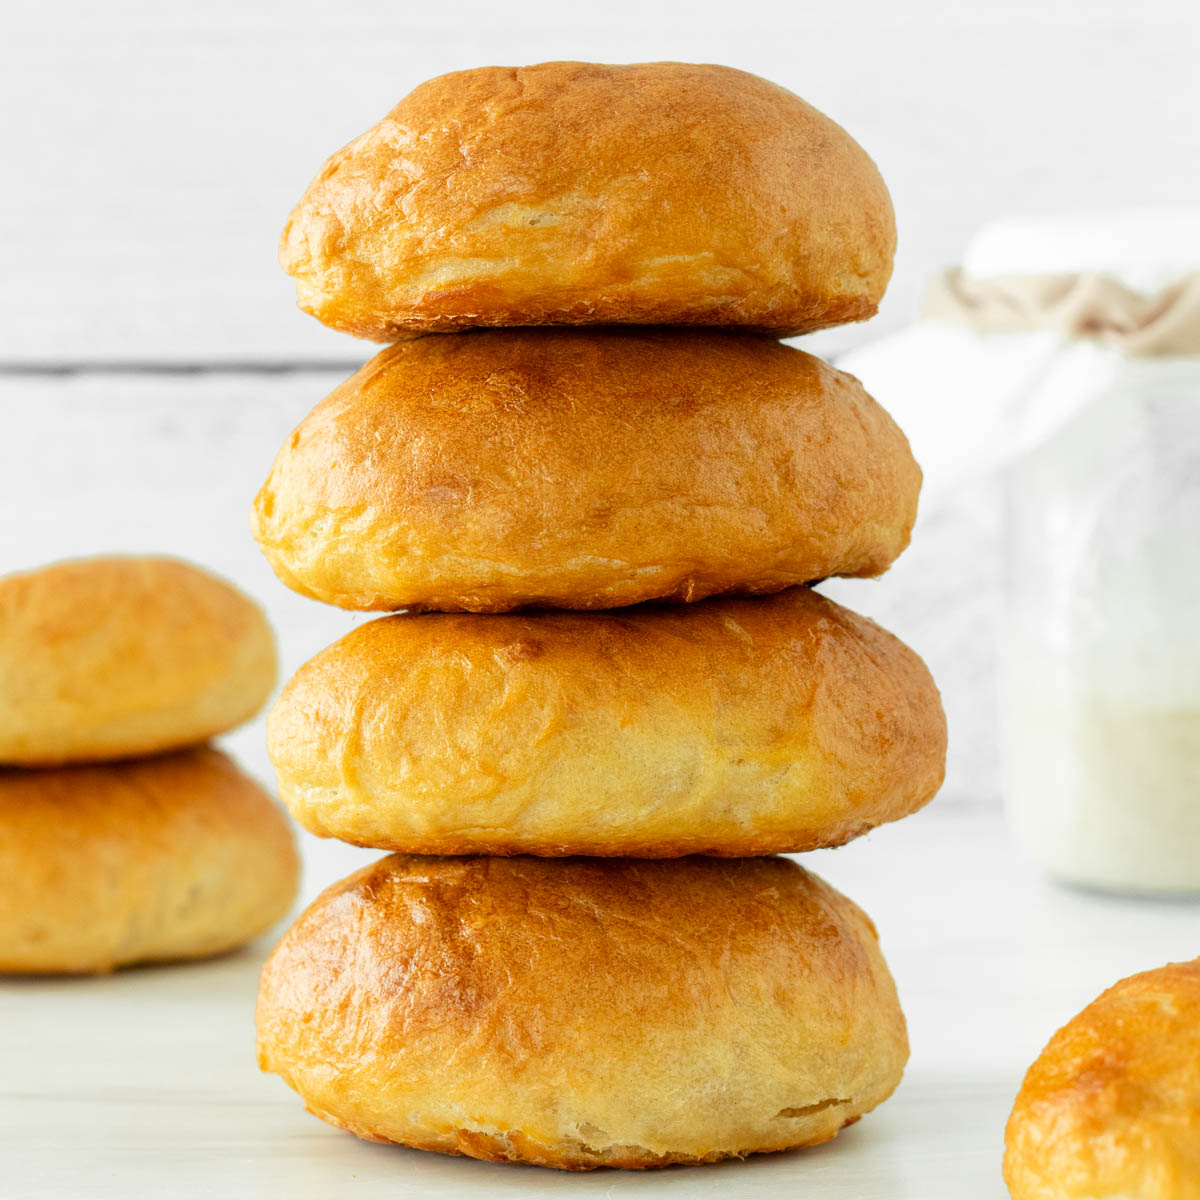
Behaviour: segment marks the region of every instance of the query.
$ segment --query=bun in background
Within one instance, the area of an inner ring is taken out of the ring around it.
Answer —
[[[1100,1197],[1130,1197],[1139,1200],[1196,1200],[1200,1195],[1200,963],[1200,959],[1151,970],[1119,981],[1057,1032],[1028,1071],[1007,1125],[1004,1176],[1014,1200],[1089,1200]]]
[[[39,770],[0,769],[0,972],[79,973],[105,971],[131,963],[198,958],[230,950],[265,931],[285,914],[296,892],[299,866],[289,822],[272,799],[225,755],[208,747],[126,763]]]
[[[265,615],[255,602],[218,577],[180,560],[159,557],[111,556],[66,561],[0,579],[0,763],[36,765],[129,758],[201,743],[248,720],[265,704],[277,676],[275,640]]]

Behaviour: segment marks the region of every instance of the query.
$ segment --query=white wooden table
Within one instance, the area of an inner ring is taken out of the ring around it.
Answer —
[[[258,968],[271,939],[235,956],[192,966],[136,969],[96,979],[0,981],[0,1195],[15,1197],[279,1197],[446,1198],[463,1196],[792,1195],[827,1200],[1003,1200],[999,1169],[1004,1121],[1024,1069],[1053,1030],[1116,978],[1141,968],[1200,953],[1200,907],[1128,900],[1058,889],[1040,880],[1019,861],[997,816],[936,809],[841,849],[804,856],[809,864],[864,905],[877,921],[908,1017],[914,1053],[902,1087],[883,1107],[825,1147],[711,1167],[575,1176],[534,1168],[487,1164],[361,1142],[308,1116],[298,1098],[275,1077],[260,1075],[255,1064],[252,1019]]]

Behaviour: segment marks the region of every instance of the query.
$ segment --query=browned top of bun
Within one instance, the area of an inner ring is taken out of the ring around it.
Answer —
[[[1007,1126],[1004,1174],[1014,1200],[1090,1200],[1123,1197],[1139,1200],[1196,1200],[1200,1195],[1200,963],[1199,959],[1152,970],[1121,980],[1060,1029],[1028,1071]]]
[[[790,860],[776,859],[638,861],[626,859],[426,858],[395,855],[328,889],[289,931],[264,968],[258,1007],[259,1062],[297,1088],[312,1111],[363,1136],[490,1158],[520,1158],[555,1166],[640,1165],[709,1159],[824,1140],[886,1097],[897,1083],[907,1054],[904,1020],[872,924],[851,902]]]
[[[696,600],[720,592],[768,592],[832,575],[879,575],[908,544],[922,478],[902,432],[857,381],[803,352],[764,338],[707,331],[491,330],[403,343],[380,353],[318,406],[284,445],[253,509],[254,533],[279,576],[300,593],[347,608],[501,611],[525,605],[582,609],[615,607],[652,599]]]
[[[296,280],[300,306],[334,328],[385,342],[407,334],[482,326],[613,323],[738,326],[783,336],[873,316],[891,273],[896,233],[890,197],[871,159],[843,129],[783,87],[729,67],[669,62],[627,65],[552,62],[523,68],[486,67],[444,75],[422,84],[371,129],[328,160],[292,214],[281,238],[281,263]]]
[[[246,721],[265,703],[276,678],[277,661],[273,634],[261,607],[229,583],[187,562],[165,557],[108,556],[65,561],[0,580],[0,762],[30,765],[130,757],[199,743]]]

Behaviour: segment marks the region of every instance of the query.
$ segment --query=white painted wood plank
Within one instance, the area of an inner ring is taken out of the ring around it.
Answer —
[[[98,5],[71,0],[60,4],[11,6],[0,45],[0,104],[7,115],[0,229],[5,286],[0,292],[0,362],[362,360],[370,349],[324,329],[293,307],[291,286],[275,263],[275,243],[287,212],[325,156],[377,119],[415,83],[451,68],[567,57],[616,61],[668,58],[725,62],[764,74],[796,90],[847,126],[876,157],[894,192],[902,246],[893,289],[878,323],[819,338],[817,347],[843,346],[904,320],[928,271],[956,259],[969,232],[993,216],[1193,199],[1200,191],[1198,11],[1192,0],[1149,0],[1145,3],[964,5],[922,0],[900,6],[880,0],[814,8],[782,2],[566,5],[537,0],[497,8],[474,0],[438,7],[355,0],[332,6],[303,0],[167,5],[135,0]]]
[[[239,1196],[445,1198],[479,1194],[508,1197],[645,1195],[763,1197],[793,1194],[824,1200],[1003,1200],[999,1171],[1004,1120],[1024,1070],[1054,1029],[1119,976],[1196,952],[1200,914],[1195,906],[1117,900],[1055,889],[1034,877],[1016,858],[996,816],[933,810],[839,850],[804,856],[809,865],[860,902],[875,918],[908,1015],[914,1054],[904,1083],[893,1099],[831,1144],[806,1152],[750,1159],[747,1163],[642,1174],[599,1173],[583,1176],[484,1164],[363,1143],[319,1123],[281,1082],[255,1070],[252,1019],[257,972],[267,941],[236,957],[187,967],[142,969],[80,981],[0,980],[0,1152],[6,1192],[15,1196],[112,1198]]]

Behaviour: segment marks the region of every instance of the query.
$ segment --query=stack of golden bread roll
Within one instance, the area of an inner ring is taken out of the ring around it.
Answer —
[[[226,755],[205,743],[253,716],[268,699],[277,671],[274,637],[260,608],[227,583],[187,563],[167,558],[109,557],[73,560],[0,579],[0,940],[0,972],[90,973],[144,961],[189,959],[233,949],[282,918],[297,891],[298,863],[289,823],[272,799]]]
[[[946,730],[937,691],[921,659],[888,633],[809,588],[829,575],[878,576],[908,544],[921,477],[902,432],[854,379],[775,339],[873,315],[890,275],[895,233],[889,196],[871,160],[843,130],[789,92],[749,74],[718,66],[553,64],[465,71],[429,81],[323,166],[288,222],[280,251],[305,309],[337,329],[393,343],[319,404],[284,445],[253,507],[253,532],[281,580],[304,595],[352,610],[404,611],[361,626],[298,671],[269,715],[268,742],[283,799],[311,832],[394,853],[326,891],[287,934],[264,968],[258,1007],[259,1062],[295,1088],[313,1113],[364,1138],[486,1158],[577,1169],[706,1161],[827,1141],[893,1092],[907,1058],[905,1022],[871,922],[856,906],[792,860],[762,856],[838,845],[925,805],[942,782]]]

